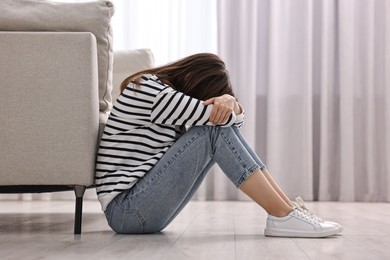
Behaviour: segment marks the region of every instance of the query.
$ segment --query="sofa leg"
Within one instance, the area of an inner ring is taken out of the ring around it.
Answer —
[[[74,189],[76,197],[75,214],[74,233],[75,234],[81,234],[82,216],[83,196],[86,189],[86,187],[84,186],[75,186]]]

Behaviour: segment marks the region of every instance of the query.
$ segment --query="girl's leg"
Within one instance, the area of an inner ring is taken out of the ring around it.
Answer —
[[[219,127],[193,127],[174,144],[151,170],[128,191],[117,196],[109,205],[105,213],[111,227],[118,233],[148,233],[160,231],[175,217],[190,199],[213,163],[217,162],[224,172],[237,187],[239,187],[265,209],[268,213],[276,215],[286,215],[291,209],[280,197],[260,171],[260,166],[252,157],[233,131],[234,127],[223,128]]]
[[[270,173],[269,173],[267,169],[263,169],[262,172],[263,173],[265,177],[274,189],[279,195],[287,204],[291,206],[291,201],[285,194],[272,177]]]
[[[292,207],[282,199],[282,198],[276,191],[261,171],[258,168],[248,180],[241,185],[240,189],[253,200],[267,211],[268,214],[278,217],[282,217],[287,215],[292,211]]]
[[[234,153],[236,157],[236,161],[240,161],[242,157],[251,158],[253,164],[257,166],[251,175],[240,185],[235,185],[253,200],[267,211],[268,214],[279,217],[280,216],[285,216],[291,212],[292,208],[288,202],[287,204],[273,187],[261,171],[261,169],[265,170],[265,166],[245,140],[237,127],[232,127],[227,130],[225,129],[221,129],[221,136],[230,149],[220,149],[223,155],[230,152]],[[228,175],[229,169],[226,168],[224,163],[219,163],[223,161],[216,156],[214,156],[216,161],[224,172],[224,173]]]
[[[273,188],[285,202],[289,205],[291,205],[291,201],[290,200],[285,194],[272,177],[268,170],[263,166],[260,171],[264,174],[265,177]],[[260,159],[247,142],[246,140],[238,128],[233,129],[237,136],[248,151],[255,160],[259,165],[264,165]]]

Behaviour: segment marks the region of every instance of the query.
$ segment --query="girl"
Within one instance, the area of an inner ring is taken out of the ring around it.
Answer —
[[[268,214],[265,231],[265,236],[304,237],[322,237],[338,234],[342,227],[336,223],[323,221],[307,210],[302,203],[298,205],[290,201],[273,179],[262,162],[245,140],[239,130],[244,120],[244,109],[235,99],[224,62],[217,55],[204,53],[190,56],[176,62],[161,67],[145,70],[130,76],[121,84],[121,94],[111,112],[101,140],[97,159],[96,180],[98,198],[111,228],[118,233],[152,233],[161,231],[174,219],[189,201],[213,165],[217,163],[226,175],[235,185],[255,202],[266,210]]]

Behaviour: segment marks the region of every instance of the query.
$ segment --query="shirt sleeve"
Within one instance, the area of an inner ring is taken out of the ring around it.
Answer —
[[[214,125],[209,120],[213,105],[209,105],[205,106],[201,100],[188,96],[169,87],[158,93],[152,107],[151,116],[151,121],[158,124],[179,125],[195,126],[196,125]],[[224,127],[235,125],[239,127],[243,124],[244,118],[244,112],[237,116],[234,112],[229,116],[228,120],[219,126]]]

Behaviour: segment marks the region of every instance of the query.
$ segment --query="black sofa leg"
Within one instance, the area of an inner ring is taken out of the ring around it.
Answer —
[[[86,189],[86,187],[84,186],[75,186],[74,189],[76,197],[75,214],[74,230],[74,234],[81,234],[82,218],[83,196]]]

